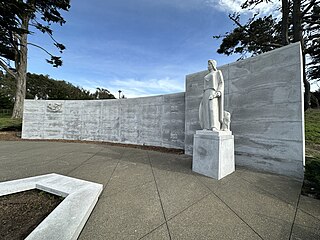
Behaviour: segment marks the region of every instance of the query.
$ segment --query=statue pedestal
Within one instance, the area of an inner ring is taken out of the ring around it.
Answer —
[[[217,132],[206,130],[195,131],[197,132],[194,136],[193,153],[193,159],[192,170],[198,173],[218,180],[230,174],[235,171],[234,148],[234,137],[231,131],[219,131]]]

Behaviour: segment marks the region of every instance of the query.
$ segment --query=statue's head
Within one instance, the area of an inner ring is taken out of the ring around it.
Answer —
[[[214,60],[208,60],[208,70],[210,71],[214,70],[215,72],[217,69],[216,65],[217,67],[217,62]]]

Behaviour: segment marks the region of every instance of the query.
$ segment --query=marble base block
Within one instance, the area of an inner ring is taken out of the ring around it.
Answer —
[[[222,131],[216,132],[205,130],[196,131],[196,133],[194,136],[193,155],[193,159],[192,170],[200,174],[219,180],[235,171],[234,146],[234,137],[231,131]]]

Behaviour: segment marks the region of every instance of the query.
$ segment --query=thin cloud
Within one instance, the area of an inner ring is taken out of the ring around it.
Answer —
[[[120,89],[127,97],[146,96],[154,95],[171,93],[182,92],[184,91],[184,83],[177,80],[171,79],[169,77],[162,79],[139,80],[133,79],[118,80],[110,81],[112,84],[110,88],[111,90],[116,91]]]
[[[269,3],[264,3],[258,4],[255,8],[247,9],[242,9],[241,6],[245,1],[243,0],[207,0],[206,3],[212,7],[220,11],[227,12],[251,13],[258,12],[263,15],[268,15],[272,13],[281,6],[281,5],[280,1],[274,0],[273,2]]]
[[[140,80],[131,78],[129,79],[122,79],[110,80],[106,81],[105,79],[86,79],[82,78],[77,80],[82,82],[80,85],[85,89],[91,92],[95,92],[97,87],[108,89],[116,98],[119,95],[118,90],[121,90],[124,95],[128,98],[144,97],[147,96],[158,95],[174,93],[183,92],[185,91],[184,82],[185,81],[181,81],[167,77],[166,78],[160,79]]]
[[[206,6],[206,1],[208,0],[160,0],[156,1],[148,0],[141,0],[139,1],[146,3],[144,4],[159,6],[168,6],[179,10],[186,11],[194,10],[198,8],[198,9]]]

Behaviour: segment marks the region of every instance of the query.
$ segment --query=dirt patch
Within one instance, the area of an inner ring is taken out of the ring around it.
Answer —
[[[64,198],[43,191],[36,189],[27,191],[21,192],[0,197],[0,239],[5,240],[18,240],[26,238],[39,224],[42,221],[56,208],[63,199]]]
[[[17,141],[22,140],[21,137],[21,132],[9,131],[0,131],[0,140],[5,141]]]

